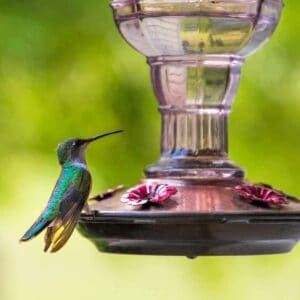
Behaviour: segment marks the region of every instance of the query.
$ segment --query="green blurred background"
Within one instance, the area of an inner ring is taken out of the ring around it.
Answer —
[[[199,258],[193,261],[185,258],[120,256],[97,253],[95,247],[76,232],[66,247],[56,255],[44,254],[42,236],[29,243],[20,245],[17,241],[45,204],[59,172],[55,151],[56,145],[65,138],[76,136],[88,136],[110,130],[122,128],[126,133],[95,144],[89,149],[88,160],[94,179],[94,194],[119,183],[135,184],[142,175],[143,168],[158,157],[160,121],[149,80],[149,71],[144,58],[129,47],[121,38],[113,22],[108,2],[99,0],[82,1],[76,0],[28,1],[0,0],[0,24],[0,159],[1,173],[0,180],[1,208],[0,229],[0,300],[55,299],[223,299],[300,299],[300,246],[287,256]],[[300,24],[299,20],[300,2],[288,1],[279,26],[270,42],[259,52],[248,59],[243,71],[241,84],[230,120],[230,152],[233,159],[246,168],[250,180],[267,182],[289,193],[300,196],[299,174],[300,132]]]

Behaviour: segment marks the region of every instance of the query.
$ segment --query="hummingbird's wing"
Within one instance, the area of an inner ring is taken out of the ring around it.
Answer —
[[[90,189],[91,181],[91,176],[87,170],[81,170],[75,177],[73,181],[74,183],[69,188],[60,204],[59,209],[59,214],[48,227],[45,236],[45,246],[44,251],[47,251],[51,246],[51,252],[55,252],[62,248],[67,241],[70,237],[77,223],[78,219],[88,197]]]
[[[70,172],[65,172],[63,169],[57,181],[53,191],[47,204],[47,205],[38,218],[34,223],[26,232],[19,241],[27,241],[35,237],[47,227],[57,217],[58,213],[58,206],[63,194],[66,192],[66,187],[65,182],[71,181],[71,176]]]

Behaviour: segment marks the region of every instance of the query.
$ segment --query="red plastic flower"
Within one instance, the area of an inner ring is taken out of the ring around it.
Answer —
[[[177,193],[177,189],[175,187],[164,184],[142,184],[132,188],[122,195],[120,201],[132,205],[142,205],[148,203],[160,203],[169,198],[173,195]]]
[[[288,196],[281,192],[273,189],[269,186],[263,185],[257,185],[246,184],[242,185],[233,187],[235,191],[246,200],[265,203],[271,205],[277,205],[288,204],[289,202]]]

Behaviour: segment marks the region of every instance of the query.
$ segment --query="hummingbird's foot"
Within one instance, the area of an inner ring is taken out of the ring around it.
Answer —
[[[125,190],[125,186],[124,185],[120,185],[113,189],[109,189],[103,193],[97,195],[92,197],[88,198],[88,201],[93,201],[91,200],[98,201],[102,201],[108,199],[112,197],[117,193]]]

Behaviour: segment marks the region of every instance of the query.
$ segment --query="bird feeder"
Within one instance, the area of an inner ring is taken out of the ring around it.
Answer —
[[[146,188],[161,185],[175,188],[178,192],[159,204],[132,206],[122,200],[124,194],[98,203],[90,208],[91,212],[82,213],[79,223],[79,230],[96,245],[100,251],[112,253],[197,256],[204,255],[239,255],[283,253],[291,250],[300,238],[300,205],[296,199],[263,184],[254,185],[245,180],[245,172],[228,157],[228,140],[227,125],[232,103],[238,88],[242,66],[246,57],[252,54],[266,42],[277,26],[283,5],[279,0],[115,0],[111,4],[118,29],[127,42],[146,57],[151,70],[152,85],[157,98],[162,119],[161,154],[160,159],[145,170],[144,184]]]

